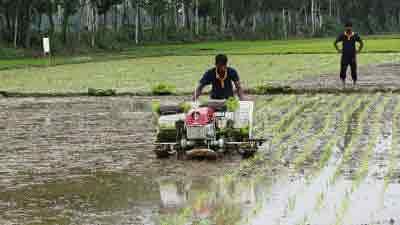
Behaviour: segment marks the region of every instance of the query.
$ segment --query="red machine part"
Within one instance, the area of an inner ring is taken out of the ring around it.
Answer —
[[[205,107],[201,108],[200,108],[190,111],[186,117],[186,119],[185,121],[187,126],[203,126],[209,124],[214,121],[215,117],[214,113],[216,112],[211,108]]]

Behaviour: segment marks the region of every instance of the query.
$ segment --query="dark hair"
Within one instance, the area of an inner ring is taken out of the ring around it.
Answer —
[[[228,60],[227,56],[223,54],[220,54],[215,57],[215,61],[216,65],[227,65]]]
[[[345,23],[345,27],[352,27],[353,26],[352,22],[349,21]]]

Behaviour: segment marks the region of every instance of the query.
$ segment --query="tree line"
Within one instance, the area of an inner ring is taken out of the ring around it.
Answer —
[[[31,48],[40,45],[40,41],[43,36],[50,36],[54,44],[60,46],[86,46],[94,48],[107,48],[126,43],[163,42],[204,40],[249,39],[281,39],[293,37],[317,37],[333,35],[340,31],[345,21],[352,21],[357,30],[369,34],[400,31],[400,0],[395,0],[0,0],[0,42],[16,47]]]

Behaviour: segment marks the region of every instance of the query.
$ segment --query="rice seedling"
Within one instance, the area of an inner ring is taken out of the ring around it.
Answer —
[[[327,112],[330,114],[327,114],[321,118],[316,118],[322,120],[322,124],[321,128],[313,132],[312,136],[310,137],[304,145],[303,150],[297,157],[293,160],[294,166],[297,170],[303,167],[307,160],[309,160],[312,156],[311,154],[315,145],[317,141],[318,140],[325,136],[326,136],[330,129],[334,126],[334,122],[335,122],[332,117],[333,116],[329,110],[334,107],[337,103],[337,99],[331,96],[330,101],[332,101],[328,104],[324,104],[316,113],[318,117],[318,114],[322,114]],[[335,107],[335,112],[336,111],[341,111],[346,105],[345,106],[345,101],[340,101],[343,99],[340,99],[339,107]]]
[[[392,119],[392,134],[391,147],[389,153],[389,160],[388,171],[385,177],[384,178],[385,185],[385,189],[387,188],[393,176],[394,172],[394,170],[398,161],[397,159],[398,155],[397,151],[399,144],[399,137],[400,129],[399,131],[400,113],[399,115],[400,109],[399,98],[400,97],[396,96],[394,109]]]

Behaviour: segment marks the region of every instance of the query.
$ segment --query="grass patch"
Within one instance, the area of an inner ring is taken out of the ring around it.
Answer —
[[[228,112],[235,112],[240,106],[239,100],[233,97],[230,97],[225,103],[225,104],[227,108]]]
[[[175,86],[168,84],[162,83],[158,83],[152,87],[152,89],[151,93],[154,95],[160,96],[171,95],[175,93]]]

